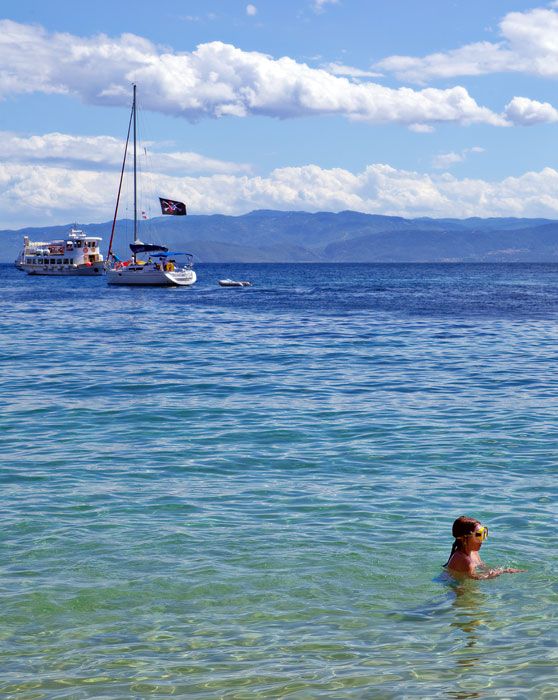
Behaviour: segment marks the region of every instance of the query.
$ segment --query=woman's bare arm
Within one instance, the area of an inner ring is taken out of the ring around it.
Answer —
[[[507,567],[509,568],[505,568],[487,569],[486,571],[482,571],[478,573],[475,571],[469,573],[469,576],[474,579],[479,580],[494,578],[503,574],[509,574],[525,572],[527,570]]]

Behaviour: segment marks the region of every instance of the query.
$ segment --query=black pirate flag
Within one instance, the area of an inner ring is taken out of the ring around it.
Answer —
[[[170,215],[179,216],[186,215],[187,213],[185,204],[181,202],[168,199],[159,198],[163,215]]]

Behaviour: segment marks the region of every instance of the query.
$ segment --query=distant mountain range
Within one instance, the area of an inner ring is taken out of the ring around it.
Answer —
[[[141,222],[140,237],[145,242],[165,243],[172,250],[192,252],[197,262],[558,262],[558,221],[546,219],[493,218],[445,219],[419,218],[414,219],[366,214],[352,211],[314,213],[259,210],[242,216],[208,215],[189,215],[185,217],[160,217]],[[32,240],[52,240],[64,237],[73,225],[0,231],[0,262],[12,262],[21,248],[23,236],[28,234]],[[132,241],[132,221],[122,220],[117,224],[115,250],[122,257],[127,257],[127,243]],[[100,224],[77,224],[86,232],[103,237],[102,251],[106,254],[111,227],[111,222]]]

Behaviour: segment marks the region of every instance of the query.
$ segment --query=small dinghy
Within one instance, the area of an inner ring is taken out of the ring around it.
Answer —
[[[247,281],[239,281],[228,279],[219,280],[219,285],[223,287],[247,287],[252,286],[251,282]]]

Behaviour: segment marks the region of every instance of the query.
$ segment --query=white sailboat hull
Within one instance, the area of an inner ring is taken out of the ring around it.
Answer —
[[[138,236],[137,205],[137,179],[136,156],[137,150],[136,127],[136,86],[134,83],[132,108],[116,206],[107,259],[112,261],[106,272],[106,277],[108,285],[165,287],[188,286],[193,285],[196,281],[197,277],[192,268],[193,255],[186,253],[169,253],[166,246],[150,243],[143,243]],[[118,206],[125,167],[130,133],[130,127],[133,122],[133,185],[134,207],[134,242],[129,246],[133,254],[132,259],[125,262],[119,261],[112,251],[113,236],[118,210]],[[181,215],[186,215],[186,208],[184,204],[173,200],[164,200],[160,198],[163,213],[175,213]],[[173,205],[180,205],[181,209],[177,212],[173,209],[165,210],[162,204]],[[137,258],[137,254],[147,254],[149,258],[146,262]],[[182,260],[177,262],[174,256],[181,256]]]
[[[191,269],[181,269],[173,271],[158,270],[151,266],[145,265],[141,266],[135,265],[118,269],[114,268],[107,270],[107,283],[113,285],[152,286],[188,286],[194,284],[197,278],[195,271]]]

